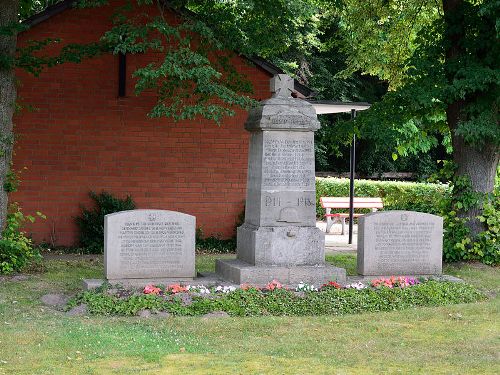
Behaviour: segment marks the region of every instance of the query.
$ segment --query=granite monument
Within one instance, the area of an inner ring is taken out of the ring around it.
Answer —
[[[250,111],[245,127],[251,134],[249,151],[245,219],[244,224],[237,229],[237,259],[232,261],[218,260],[216,265],[217,273],[227,280],[238,283],[250,283],[261,284],[276,279],[285,284],[292,284],[300,282],[321,283],[334,279],[343,282],[345,278],[345,270],[326,265],[324,259],[324,233],[316,227],[315,194],[315,182],[314,133],[320,126],[313,106],[306,101],[292,97],[294,80],[286,75],[277,75],[271,81],[271,90],[274,94],[272,98],[263,102],[259,107]]]
[[[130,279],[141,279],[143,284],[148,280],[155,280],[156,282],[172,280],[190,280],[195,277],[195,217],[179,212],[160,210],[141,209],[137,210],[123,211],[106,215],[104,228],[105,238],[104,255],[105,275],[109,282],[121,282]]]
[[[358,233],[358,252],[357,261],[358,273],[362,275],[442,275],[443,220],[440,216],[425,213],[409,211],[386,211],[367,214],[359,218]]]

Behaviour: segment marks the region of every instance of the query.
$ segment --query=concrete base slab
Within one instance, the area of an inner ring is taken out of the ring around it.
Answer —
[[[98,288],[102,286],[106,280],[102,279],[83,279],[83,289],[86,290],[92,290]]]
[[[216,273],[226,280],[239,284],[247,283],[253,285],[264,285],[275,279],[285,285],[296,285],[301,282],[317,285],[320,285],[329,281],[335,281],[342,284],[346,282],[346,273],[345,269],[331,266],[327,264],[315,266],[293,266],[289,267],[279,266],[255,266],[237,259],[235,260],[217,260],[216,265]]]
[[[108,282],[112,285],[121,285],[125,287],[133,287],[142,288],[149,284],[166,286],[174,284],[189,285],[203,285],[207,287],[223,285],[221,286],[239,286],[233,283],[223,280],[220,276],[215,273],[198,273],[196,278],[190,279],[126,279],[116,280],[94,279],[83,279],[83,289],[88,290],[95,289],[101,286],[106,282]]]
[[[169,279],[161,278],[156,279],[150,278],[152,279],[108,279],[110,280],[102,279],[83,279],[83,289],[86,290],[96,289],[106,282],[112,285],[121,285],[125,287],[144,287],[151,284],[158,285],[185,284],[193,284],[195,279],[191,278],[167,278]]]

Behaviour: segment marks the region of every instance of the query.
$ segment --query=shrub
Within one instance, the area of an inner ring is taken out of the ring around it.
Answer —
[[[196,250],[201,253],[222,254],[235,252],[236,248],[236,236],[228,239],[222,239],[218,237],[214,236],[205,237],[201,228],[196,229]]]
[[[185,304],[180,296],[145,294],[136,294],[122,298],[116,295],[108,294],[106,290],[83,292],[70,301],[67,307],[70,308],[80,303],[86,303],[89,313],[104,315],[133,315],[144,309],[169,312],[175,315],[183,315],[194,316],[216,311],[224,311],[233,316],[260,316],[264,315],[285,316],[329,315],[340,315],[357,313],[399,310],[417,307],[467,303],[483,300],[486,297],[469,284],[433,281],[427,281],[420,284],[402,288],[391,288],[381,287],[377,289],[367,288],[361,290],[332,287],[321,288],[320,292],[310,292],[296,293],[289,290],[278,288],[264,292],[255,288],[238,289],[215,296],[206,297],[199,295],[191,295],[191,304]]]
[[[387,181],[355,180],[355,196],[362,197],[378,197],[382,198],[385,210],[407,210],[423,212],[434,214],[440,214],[442,209],[442,202],[450,196],[450,190],[447,185],[441,184],[407,182]],[[323,218],[325,213],[319,202],[319,198],[323,196],[332,197],[338,197],[349,196],[349,179],[329,178],[316,178],[316,201],[317,216]]]
[[[80,231],[80,243],[87,253],[102,253],[104,244],[104,216],[116,212],[135,209],[135,204],[129,195],[124,199],[120,199],[115,197],[109,193],[104,191],[98,194],[91,191],[89,194],[95,203],[95,207],[91,210],[81,206],[81,215],[75,219]]]
[[[2,237],[0,240],[0,273],[7,274],[19,271],[31,261],[42,259],[38,250],[34,249],[31,239],[25,236],[25,232],[21,231],[22,224],[27,221],[34,222],[35,218],[29,215],[24,215],[17,204],[12,204],[6,219],[6,225],[2,233]],[[44,218],[46,217],[37,211],[38,216]]]
[[[486,202],[483,206],[482,211],[478,218],[485,226],[485,230],[479,233],[476,238],[473,238],[469,229],[466,224],[466,219],[458,217],[456,212],[450,204],[448,210],[443,212],[444,220],[444,231],[443,256],[446,262],[477,260],[489,265],[496,265],[500,264],[500,189],[497,187],[493,194],[493,199]]]

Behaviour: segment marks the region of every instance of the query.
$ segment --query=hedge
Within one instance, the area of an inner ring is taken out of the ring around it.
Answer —
[[[442,208],[442,202],[450,196],[450,189],[448,185],[440,184],[407,182],[391,181],[355,180],[355,197],[382,197],[385,210],[406,210],[424,212],[434,214],[439,214]],[[319,202],[319,198],[324,196],[329,197],[345,197],[349,196],[349,179],[335,178],[316,178],[316,203],[317,217],[320,218],[324,217],[325,211],[321,206]]]

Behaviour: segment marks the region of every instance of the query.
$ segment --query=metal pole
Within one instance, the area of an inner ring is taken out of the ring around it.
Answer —
[[[352,244],[353,223],[354,213],[354,207],[353,203],[354,199],[354,189],[355,167],[355,151],[356,136],[353,131],[353,137],[350,152],[350,178],[349,213],[349,239],[347,243]],[[351,118],[354,120],[356,117],[356,110],[352,108],[351,113]]]

